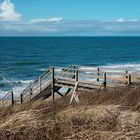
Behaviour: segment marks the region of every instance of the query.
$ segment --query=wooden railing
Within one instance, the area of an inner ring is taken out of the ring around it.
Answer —
[[[28,101],[35,97],[35,96],[43,91],[45,87],[44,86],[48,83],[51,78],[50,79],[51,75],[51,71],[52,70],[48,69],[41,75],[32,83],[26,88],[24,89],[20,95],[20,102],[22,103],[26,101]]]
[[[35,97],[35,96],[39,94],[44,90],[45,90],[45,88],[51,84],[52,80],[52,67],[50,67],[42,74],[32,83],[25,89],[23,90],[20,96],[20,103],[22,103],[26,101],[28,101]],[[68,72],[71,68],[73,65],[69,66],[68,68],[64,68],[63,71],[64,72]]]
[[[0,101],[1,103],[1,108],[11,106],[15,105],[14,104],[14,96],[13,91],[8,92]]]
[[[83,82],[92,83],[94,80],[94,82],[98,82],[105,83],[106,86],[110,86],[113,85],[111,86],[120,85],[118,86],[124,85],[122,86],[126,85],[130,85],[131,83],[131,75],[127,72],[129,71],[119,72],[105,72],[100,70],[103,70],[99,68],[95,68],[98,70],[93,70],[77,68],[76,67],[74,68],[69,69],[69,71],[67,72],[60,71],[56,71],[56,69],[66,69],[63,67],[54,67],[54,75],[55,79],[59,78],[60,79],[66,80]],[[72,78],[69,77],[73,75],[75,75],[75,80]],[[59,77],[61,76],[57,76],[60,74],[64,74],[66,75]]]
[[[20,97],[19,99],[18,99],[21,104],[24,102],[29,101],[35,97],[37,95],[41,93],[49,86],[51,86],[53,98],[54,98],[55,87],[55,83],[59,82],[71,84],[74,88],[75,83],[78,82],[81,87],[84,87],[84,85],[88,85],[87,87],[93,88],[92,87],[97,85],[100,90],[103,85],[104,88],[109,87],[129,85],[131,85],[131,76],[128,72],[127,70],[123,72],[116,72],[110,71],[104,72],[106,71],[102,69],[104,68],[89,67],[95,69],[83,69],[75,65],[71,65],[68,67],[50,67],[42,74],[32,83],[21,92]],[[13,92],[9,92],[0,100],[1,102],[1,107],[9,106],[10,105],[14,105],[14,97]]]

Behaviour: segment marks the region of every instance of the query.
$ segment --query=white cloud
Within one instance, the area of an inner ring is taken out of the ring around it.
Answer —
[[[0,20],[7,21],[19,21],[21,18],[21,14],[16,12],[15,9],[15,5],[9,0],[4,0],[0,5]]]
[[[58,24],[57,24],[54,22],[49,22],[51,23],[45,22],[38,22],[34,24],[28,21],[12,22],[0,22],[0,36],[6,35],[10,36],[19,35],[23,36],[30,35],[32,36],[37,35],[55,35],[53,36],[62,35],[69,35],[67,36],[76,35],[84,35],[82,36],[89,35],[102,35],[100,36],[107,35],[123,35],[125,36],[140,35],[140,21],[135,22],[131,20],[125,20],[125,25],[123,22],[109,21],[111,22],[105,21],[97,21],[93,20],[89,21],[90,20],[74,21],[66,20],[65,22],[61,22]]]
[[[128,21],[134,22],[138,22],[140,20],[136,19],[132,19]]]
[[[115,21],[116,22],[121,22],[119,23],[130,22],[138,22],[140,20],[136,19],[133,19],[127,20],[123,18],[120,18]]]
[[[54,17],[52,18],[44,18],[34,19],[30,20],[30,22],[35,23],[48,22],[59,22],[63,21],[63,18],[61,17]]]
[[[54,17],[47,20],[50,22],[58,22],[63,21],[63,18],[61,17]]]
[[[125,19],[121,18],[120,18],[115,21],[117,22],[122,22],[120,23],[127,21]]]

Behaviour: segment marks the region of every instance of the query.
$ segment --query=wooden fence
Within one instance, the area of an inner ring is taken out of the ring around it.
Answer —
[[[105,71],[103,68],[91,67],[89,67],[94,69],[84,69],[79,67],[75,65],[71,65],[68,67],[50,67],[42,74],[32,83],[27,87],[20,93],[20,98],[19,96],[18,101],[21,105],[24,102],[30,101],[31,100],[39,94],[41,94],[48,88],[51,90],[52,96],[54,100],[55,92],[59,93],[59,95],[62,95],[58,90],[63,87],[65,87],[69,89],[73,89],[75,85],[76,82],[78,82],[78,88],[98,89],[99,90],[102,88],[110,87],[123,86],[130,86],[132,82],[131,80],[131,76],[128,72],[127,70],[123,72],[114,72],[110,70],[109,71]],[[1,107],[4,107],[12,105],[13,106],[15,102],[13,102],[18,99],[16,99],[14,100],[14,96],[13,92],[8,92],[1,100]]]

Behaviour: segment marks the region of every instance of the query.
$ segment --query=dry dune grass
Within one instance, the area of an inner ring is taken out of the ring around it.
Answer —
[[[70,96],[69,96],[55,100],[54,102],[49,100],[37,100],[26,103],[20,106],[14,106],[16,107],[0,110],[0,139],[5,140],[26,140],[24,139],[33,140],[139,140],[140,138],[140,87],[135,88],[110,89],[103,91],[99,92],[95,91],[90,92],[88,91],[79,91],[80,104],[78,105],[75,104],[69,105]]]

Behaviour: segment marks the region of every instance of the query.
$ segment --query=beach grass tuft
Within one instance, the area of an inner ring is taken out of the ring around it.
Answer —
[[[132,140],[130,139],[139,140],[140,138],[140,86],[135,87],[123,88],[109,89],[103,91],[77,91],[80,99],[80,104],[73,103],[72,105],[69,105],[70,95],[62,98],[58,98],[54,101],[47,99],[46,100],[40,99],[33,100],[30,102],[17,106],[6,108],[0,110],[0,139],[13,140],[23,140],[27,139],[32,140],[66,140]]]

